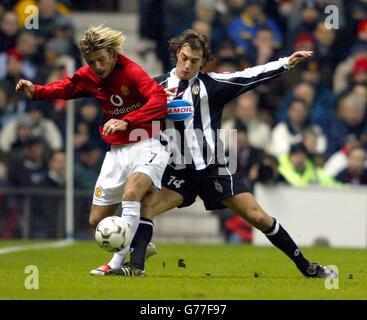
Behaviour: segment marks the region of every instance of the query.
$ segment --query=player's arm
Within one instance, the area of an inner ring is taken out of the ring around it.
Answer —
[[[28,98],[35,100],[43,100],[62,99],[66,100],[78,98],[89,95],[87,93],[83,92],[81,84],[82,82],[81,76],[77,72],[71,77],[67,77],[66,79],[54,81],[50,83],[45,85],[41,85],[33,84],[31,81],[22,79],[17,83],[16,87],[16,91],[21,93]]]
[[[291,56],[278,59],[277,61],[273,61],[266,64],[244,69],[244,70],[232,73],[209,73],[208,76],[215,80],[214,93],[218,94],[226,103],[241,94],[256,87],[269,80],[278,77],[291,68],[295,66],[304,59],[311,57],[314,53],[311,51],[296,51]]]
[[[154,121],[155,120],[161,120],[165,118],[167,114],[167,99],[166,94],[162,86],[157,83],[151,78],[147,75],[143,69],[138,66],[135,66],[131,75],[131,79],[133,83],[136,87],[140,94],[146,99],[146,103],[140,108],[127,114],[123,119],[123,120],[127,122],[131,128],[138,127],[140,124]]]

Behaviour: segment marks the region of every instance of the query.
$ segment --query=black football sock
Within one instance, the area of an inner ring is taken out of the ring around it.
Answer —
[[[141,217],[139,225],[136,233],[130,247],[133,248],[131,254],[131,258],[130,262],[132,266],[144,271],[145,261],[146,249],[152,238],[153,232],[153,221],[149,219]]]
[[[282,251],[291,259],[292,259],[298,268],[302,273],[306,272],[309,265],[309,261],[305,258],[299,248],[287,232],[279,223],[274,217],[274,221],[272,227],[264,231],[263,232],[272,244],[278,248]]]

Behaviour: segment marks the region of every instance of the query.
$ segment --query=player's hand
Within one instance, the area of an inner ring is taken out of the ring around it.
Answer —
[[[175,98],[177,88],[173,87],[175,88],[168,88],[164,89],[166,93],[167,96],[167,100],[168,102],[173,100],[174,96]]]
[[[127,122],[123,120],[115,119],[111,119],[103,125],[103,134],[105,135],[109,135],[114,133],[118,131],[124,131],[128,129],[128,122]]]
[[[16,92],[19,92],[23,94],[27,97],[31,99],[33,98],[34,93],[35,89],[35,85],[30,81],[22,79],[17,83],[15,90],[16,88]]]
[[[295,66],[301,61],[306,58],[309,58],[313,56],[313,52],[311,51],[296,51],[298,52],[294,52],[289,58],[289,63],[288,63],[290,67],[294,67]]]

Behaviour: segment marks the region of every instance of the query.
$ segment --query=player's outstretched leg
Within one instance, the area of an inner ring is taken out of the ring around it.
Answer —
[[[282,251],[295,263],[297,267],[305,277],[326,278],[328,274],[325,268],[319,264],[309,262],[303,255],[300,249],[287,232],[276,219],[269,216],[259,205],[251,193],[241,193],[222,201],[223,204],[241,216],[255,227],[264,233],[271,243]]]
[[[145,268],[145,258],[150,253],[148,249],[153,233],[153,219],[160,214],[178,206],[183,202],[183,197],[178,193],[163,187],[160,191],[149,194],[145,196],[142,202],[142,216],[140,220],[139,226],[131,245],[132,250],[130,263],[121,267],[122,270],[117,270],[112,269],[107,271],[105,275],[112,275],[129,276],[134,273],[144,272]]]

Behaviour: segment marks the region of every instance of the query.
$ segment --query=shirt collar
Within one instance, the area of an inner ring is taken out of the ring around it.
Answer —
[[[170,72],[170,77],[175,78],[173,79],[177,80],[177,84],[180,80],[176,75],[176,68],[173,68]],[[199,73],[197,73],[194,77],[189,80],[189,86],[191,86],[195,81]]]

